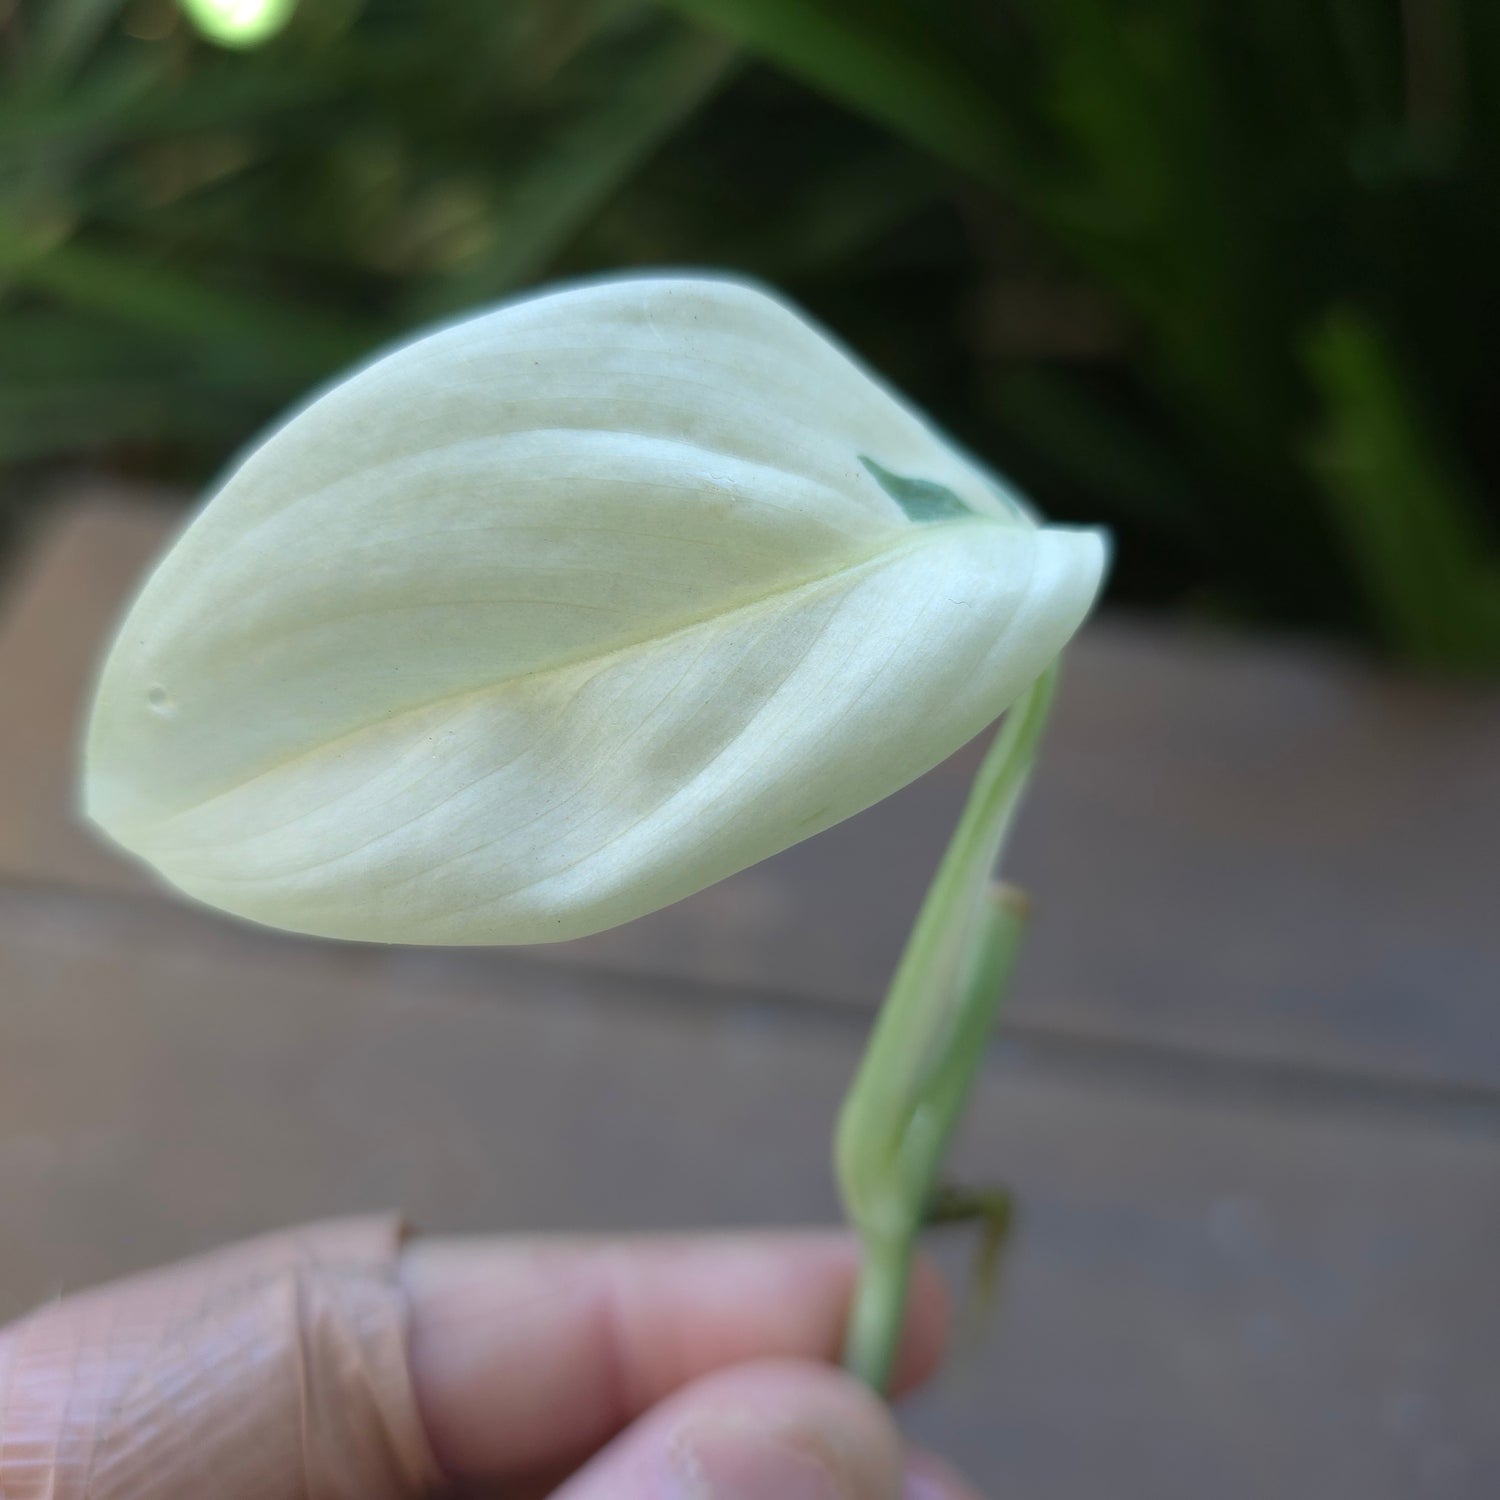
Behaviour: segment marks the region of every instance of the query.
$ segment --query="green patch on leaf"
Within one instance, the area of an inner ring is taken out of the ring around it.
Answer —
[[[890,497],[896,501],[911,520],[918,522],[930,522],[972,518],[978,513],[950,489],[931,480],[908,478],[891,472],[869,457],[861,455],[859,460]]]

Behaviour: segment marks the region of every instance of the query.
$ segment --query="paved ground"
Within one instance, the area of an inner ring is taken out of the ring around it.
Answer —
[[[1025,1215],[999,1325],[909,1419],[966,1465],[999,1500],[1404,1499],[1500,1495],[1500,921],[1500,697],[1383,678],[1335,656],[1179,634],[1115,618],[1080,642],[1011,869],[1036,895],[1038,915],[1009,1023],[987,1066],[958,1165],[1018,1187]],[[56,1291],[259,1228],[334,1211],[400,1205],[431,1228],[649,1227],[822,1221],[834,1216],[825,1138],[887,968],[963,794],[972,750],[863,817],[657,917],[579,944],[508,952],[379,950],[281,938],[188,909],[96,844],[70,817],[76,715],[102,638],[167,525],[160,510],[95,495],[64,509],[13,579],[0,618],[0,1319]]]

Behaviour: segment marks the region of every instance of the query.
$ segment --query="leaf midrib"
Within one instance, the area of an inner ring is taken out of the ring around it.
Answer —
[[[796,593],[826,587],[931,545],[939,535],[950,535],[958,529],[993,528],[1013,533],[1017,528],[977,514],[973,517],[912,524],[910,536],[901,535],[831,570],[795,578],[736,605],[701,613],[664,629],[658,629],[623,640],[601,652],[581,650],[540,667],[410,703],[376,718],[368,719],[293,755],[285,756],[173,812],[136,821],[115,820],[115,827],[133,834],[144,829],[159,828],[304,761],[327,753],[377,728],[389,727],[448,703],[477,698],[502,690],[507,684],[532,681],[595,662],[601,671],[610,661],[648,645],[663,644],[713,622],[765,608]]]

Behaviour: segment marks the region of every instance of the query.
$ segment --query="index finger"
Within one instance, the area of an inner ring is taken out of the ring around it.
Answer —
[[[715,1369],[768,1355],[837,1360],[855,1277],[858,1253],[849,1237],[830,1233],[732,1235],[637,1239],[494,1239],[413,1241],[404,1253],[402,1273],[411,1307],[410,1362],[418,1402],[437,1461],[456,1480],[498,1480],[575,1463],[674,1390]],[[895,1386],[909,1388],[934,1370],[943,1344],[947,1299],[931,1263],[918,1262]]]

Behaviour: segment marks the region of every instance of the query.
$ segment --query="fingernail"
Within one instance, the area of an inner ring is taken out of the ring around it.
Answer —
[[[844,1481],[841,1465],[832,1453],[817,1451],[817,1445],[805,1435],[758,1431],[748,1427],[700,1426],[682,1432],[667,1451],[668,1493],[672,1500],[815,1500],[856,1500]]]
[[[972,1488],[944,1462],[925,1452],[913,1451],[908,1456],[904,1479],[903,1500],[979,1500]]]
[[[917,1472],[909,1472],[906,1476],[902,1500],[951,1500],[951,1492],[934,1475]]]

